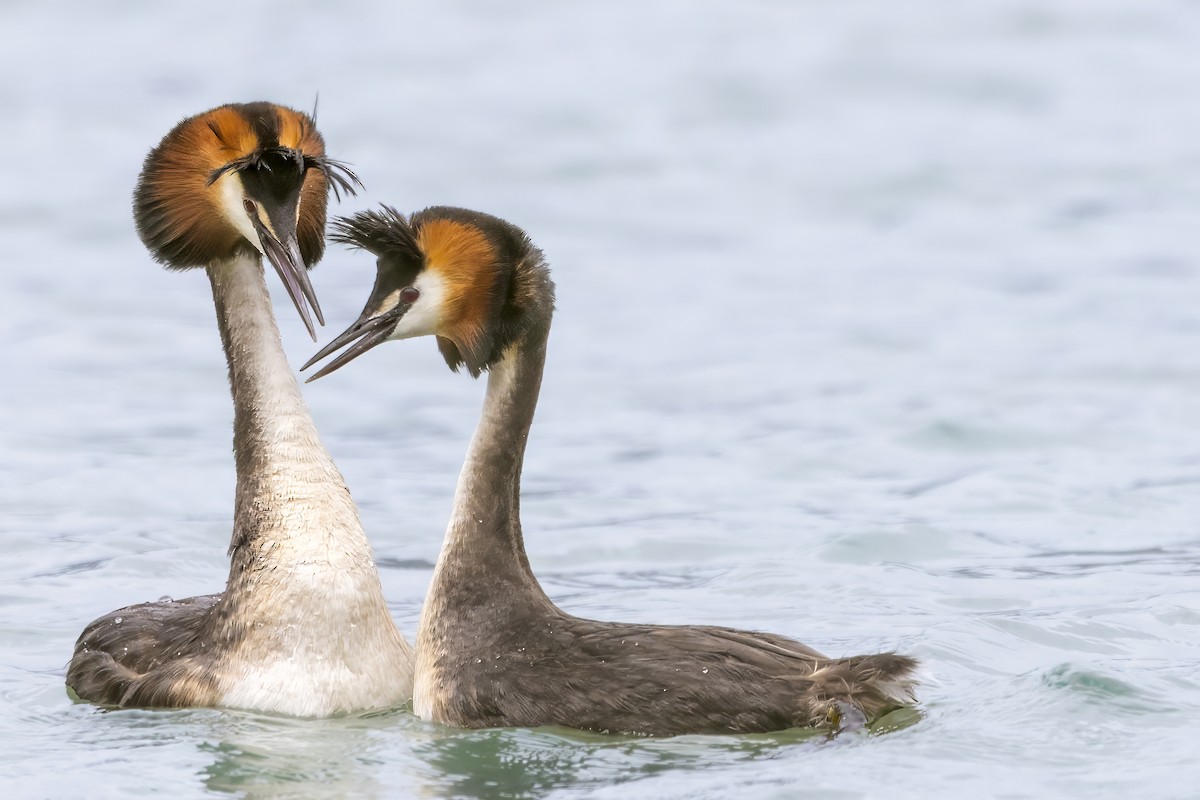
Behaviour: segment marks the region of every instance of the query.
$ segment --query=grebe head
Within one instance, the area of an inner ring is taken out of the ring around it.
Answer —
[[[328,190],[353,194],[360,181],[344,164],[326,157],[323,139],[309,115],[269,102],[225,105],[183,120],[148,154],[134,193],[134,216],[139,236],[156,260],[172,269],[200,268],[243,252],[262,254],[275,267],[310,334],[316,340],[309,305],[322,325],[324,320],[306,270],[319,261],[324,251],[324,231]]]
[[[521,229],[494,216],[458,208],[431,207],[408,218],[386,205],[380,209],[333,221],[331,240],[367,250],[377,256],[377,276],[372,292],[358,320],[305,364],[303,370],[342,347],[351,346],[309,378],[309,382],[335,370],[384,341],[434,335],[450,369],[466,368],[475,378],[503,355],[531,326],[548,323],[553,309],[554,289],[542,255]]]

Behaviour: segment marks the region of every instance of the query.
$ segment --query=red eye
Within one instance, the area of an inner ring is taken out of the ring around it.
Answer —
[[[400,291],[399,298],[401,302],[408,304],[415,303],[420,296],[420,291],[412,287],[405,287]]]
[[[256,208],[254,202],[248,199],[244,199],[243,202],[244,209],[248,215],[252,217],[256,216]]]

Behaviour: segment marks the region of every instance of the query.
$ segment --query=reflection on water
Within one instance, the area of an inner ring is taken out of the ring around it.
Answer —
[[[213,761],[201,770],[205,787],[215,792],[248,797],[393,797],[399,792],[412,797],[536,798],[558,789],[616,785],[675,771],[717,770],[749,760],[772,758],[786,750],[837,745],[839,741],[814,732],[796,731],[733,737],[680,737],[665,739],[602,736],[563,729],[461,731],[425,724],[402,712],[316,722],[283,719],[234,712],[206,720],[206,730],[197,750]],[[899,730],[917,721],[912,713],[891,715],[879,727],[885,731]],[[402,754],[387,751],[386,740],[402,731],[411,746]],[[861,732],[843,736],[845,740],[871,735]]]
[[[799,731],[739,737],[679,737],[661,740],[593,735],[560,729],[513,730],[439,731],[415,751],[425,759],[437,779],[438,791],[447,797],[491,798],[496,797],[527,798],[543,797],[553,790],[570,787],[586,792],[591,787],[617,785],[675,771],[717,770],[747,760],[767,758],[783,749],[818,746],[827,740],[823,735]]]
[[[209,790],[251,798],[290,797],[394,797],[394,789],[381,782],[377,767],[388,757],[379,750],[379,740],[371,734],[393,724],[396,713],[314,722],[247,715],[231,715],[212,731],[213,739],[202,743],[199,750],[212,758],[212,764],[201,771],[205,785]],[[419,787],[405,787],[407,791]]]
[[[893,713],[876,724],[874,733],[860,731],[833,737],[805,730],[741,736],[688,736],[665,739],[605,736],[558,728],[463,731],[422,723],[404,711],[314,722],[232,712],[203,719],[204,733],[197,750],[212,761],[200,771],[206,787],[214,792],[249,797],[390,797],[397,796],[463,798],[537,798],[559,789],[613,786],[674,772],[716,771],[745,762],[773,758],[796,749],[848,746],[873,736],[905,729],[920,720],[919,712],[908,710]],[[402,733],[411,746],[401,753],[388,750],[388,737]]]

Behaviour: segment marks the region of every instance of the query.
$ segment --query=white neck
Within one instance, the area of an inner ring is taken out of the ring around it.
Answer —
[[[282,347],[259,258],[242,256],[209,267],[227,361],[235,410],[234,445],[237,468],[237,505],[232,552],[255,545],[257,540],[271,540],[271,561],[344,560],[347,556],[370,559],[370,548],[344,481],[323,445]]]
[[[234,443],[237,477],[230,574],[222,604],[226,632],[248,679],[226,697],[230,704],[289,713],[317,714],[404,702],[411,678],[411,654],[389,615],[369,544],[346,484],[321,442],[282,347],[258,256],[240,256],[208,267],[228,367],[234,404]]]

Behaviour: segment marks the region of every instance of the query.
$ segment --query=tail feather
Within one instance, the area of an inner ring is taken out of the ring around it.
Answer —
[[[823,665],[808,676],[812,688],[805,694],[809,725],[813,727],[829,727],[831,723],[835,724],[845,714],[840,708],[844,703],[861,712],[868,725],[889,712],[915,702],[916,659],[893,653],[875,655],[857,656],[833,660]]]

